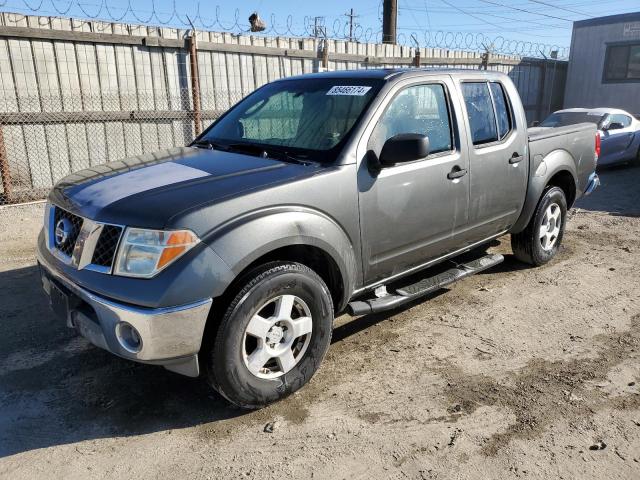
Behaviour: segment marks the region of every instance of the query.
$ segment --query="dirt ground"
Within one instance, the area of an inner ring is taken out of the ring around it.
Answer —
[[[622,168],[601,172],[602,188],[572,210],[562,252],[552,264],[538,269],[526,269],[512,258],[507,237],[495,249],[507,255],[504,265],[461,282],[427,300],[392,313],[337,320],[332,347],[319,372],[308,386],[291,398],[251,414],[231,407],[200,382],[155,367],[129,363],[91,346],[52,316],[41,288],[34,260],[34,241],[41,223],[42,204],[0,209],[0,477],[15,479],[56,478],[293,478],[340,479],[344,478],[475,479],[497,478],[640,479],[640,169]],[[273,422],[273,432],[265,432],[265,426]]]

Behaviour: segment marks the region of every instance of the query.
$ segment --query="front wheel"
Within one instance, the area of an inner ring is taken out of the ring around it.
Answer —
[[[313,271],[300,263],[277,262],[265,265],[246,276],[244,283],[224,314],[210,349],[205,355],[207,378],[210,385],[229,401],[243,408],[260,408],[283,398],[296,391],[309,381],[318,368],[330,344],[333,322],[333,306],[330,293],[323,280]]]
[[[563,237],[566,222],[567,206],[566,198],[562,189],[558,187],[551,187],[545,191],[528,225],[522,232],[511,235],[511,241],[512,249],[517,259],[535,266],[540,266],[550,261],[557,253]]]

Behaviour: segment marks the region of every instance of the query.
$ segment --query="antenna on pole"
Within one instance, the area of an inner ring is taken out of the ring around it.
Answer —
[[[484,52],[481,57],[481,62],[480,69],[483,70],[487,70],[490,59],[490,57],[494,48],[493,44],[488,45],[488,47],[485,43],[481,43],[485,51]]]
[[[325,16],[314,16],[313,19],[312,36],[315,38],[322,37],[326,37],[326,30],[324,25],[325,23]]]

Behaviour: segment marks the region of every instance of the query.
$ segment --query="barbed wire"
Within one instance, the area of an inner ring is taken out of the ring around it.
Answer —
[[[192,28],[190,24],[206,30],[242,34],[250,31],[250,24],[236,7],[231,18],[223,18],[221,7],[216,4],[213,17],[207,17],[201,13],[201,1],[197,1],[195,16],[182,14],[178,11],[177,2],[173,0],[171,12],[160,12],[156,7],[156,0],[150,0],[151,10],[134,8],[131,0],[127,0],[126,6],[115,7],[106,0],[101,0],[97,3],[89,3],[78,0],[17,0],[25,6],[20,13],[35,14],[51,13],[63,16],[69,16],[73,9],[80,12],[86,19],[93,21],[122,22],[130,18],[141,24],[148,25]],[[426,29],[399,33],[397,37],[398,44],[406,46],[471,51],[490,51],[496,54],[565,59],[569,56],[569,47],[539,42],[508,39],[501,36],[491,37],[482,33],[469,33]],[[293,15],[288,15],[283,23],[279,22],[275,14],[270,14],[266,29],[258,34],[264,36],[317,37],[320,31],[323,37],[340,40],[350,40],[366,43],[380,43],[382,39],[382,31],[353,22],[350,36],[350,22],[345,18],[336,17],[326,25],[326,17],[304,17],[302,25],[295,22]],[[6,8],[9,0],[0,0],[0,8]],[[324,19],[319,30],[318,19]],[[49,5],[54,9],[46,11]]]

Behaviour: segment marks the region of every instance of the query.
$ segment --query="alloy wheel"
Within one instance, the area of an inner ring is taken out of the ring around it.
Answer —
[[[243,358],[246,366],[251,373],[257,377],[268,379],[276,378],[292,370],[302,359],[310,342],[313,324],[310,309],[302,299],[294,295],[281,295],[270,300],[262,305],[248,323],[245,331],[243,345]]]
[[[552,250],[557,242],[562,223],[562,215],[560,205],[553,203],[547,207],[539,230],[539,237],[543,250],[548,251]]]

